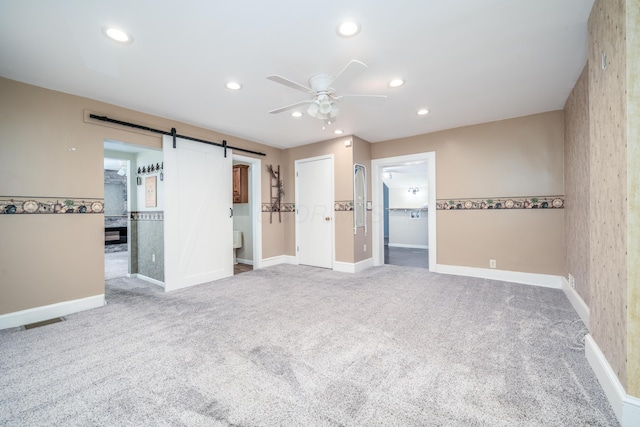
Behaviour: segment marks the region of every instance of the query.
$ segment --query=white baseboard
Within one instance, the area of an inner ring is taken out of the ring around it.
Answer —
[[[594,371],[616,416],[622,427],[634,427],[640,425],[640,399],[627,395],[619,380],[595,341],[589,333],[585,337],[585,355],[590,365]]]
[[[136,274],[130,274],[129,277],[139,279],[153,284],[159,286],[163,288],[165,288],[165,283],[160,281],[138,273]]]
[[[564,292],[574,309],[577,313],[589,331],[590,329],[589,319],[590,317],[590,309],[583,300],[575,289],[571,287],[568,281],[565,277],[562,277],[562,288]]]
[[[388,245],[386,246],[392,247],[407,248],[424,249],[428,249],[428,245],[416,245],[410,244],[392,243],[388,243]]]
[[[252,265],[254,264],[253,260],[249,260],[237,258],[237,260],[238,262],[243,264]]]
[[[368,258],[368,259],[355,263],[349,263],[334,261],[333,266],[333,270],[335,271],[349,273],[358,273],[370,267],[373,267],[373,258]]]
[[[532,273],[510,271],[502,270],[479,268],[437,264],[435,271],[439,273],[465,276],[483,278],[510,282],[531,285],[558,289],[562,289],[562,277],[560,276]]]
[[[261,268],[263,268],[283,264],[287,264],[298,265],[297,257],[293,256],[281,255],[283,256],[279,256],[263,259],[260,264]]]
[[[78,312],[100,307],[105,306],[105,295],[101,294],[93,296],[34,308],[6,314],[0,315],[0,329],[4,329],[26,325],[38,322],[68,315]]]

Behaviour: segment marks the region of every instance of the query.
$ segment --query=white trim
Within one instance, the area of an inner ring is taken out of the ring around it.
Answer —
[[[393,243],[389,243],[388,246],[391,247],[407,248],[422,249],[428,249],[428,245],[415,245],[409,244]]]
[[[333,270],[335,271],[349,273],[358,273],[367,269],[368,268],[373,267],[373,258],[370,258],[354,263],[339,262],[334,260],[333,266]]]
[[[572,306],[579,316],[587,328],[589,331],[590,327],[589,321],[590,317],[590,309],[583,300],[575,289],[571,287],[566,277],[562,277],[562,288],[565,294],[570,302]]]
[[[367,269],[374,266],[374,262],[373,258],[369,258],[364,260],[363,260],[355,264],[355,273],[358,273]]]
[[[622,426],[625,427],[637,426],[640,425],[640,399],[627,394],[623,403],[623,417]]]
[[[151,278],[147,276],[137,273],[133,274],[130,274],[129,277],[134,278],[136,278],[164,288],[165,288],[165,283],[156,279]]]
[[[428,178],[428,209],[427,214],[428,228],[429,270],[434,272],[437,265],[437,254],[436,199],[436,153],[432,151],[400,156],[376,159],[371,160],[372,178],[372,210],[371,214],[372,222],[372,253],[374,266],[384,265],[384,213],[382,176],[383,168],[389,166],[396,166],[426,162]]]
[[[277,256],[269,258],[262,259],[260,264],[260,268],[263,268],[277,265],[284,264],[298,265],[297,257],[293,256],[285,255]]]
[[[640,425],[640,399],[627,395],[618,378],[595,341],[589,333],[585,337],[585,355],[597,378],[616,416],[622,427],[630,427]]]
[[[4,329],[21,326],[68,315],[82,311],[105,306],[105,294],[100,294],[94,296],[42,306],[11,313],[0,315],[0,329]]]
[[[562,277],[560,276],[532,273],[510,271],[459,266],[446,265],[438,264],[436,270],[439,273],[456,275],[483,278],[510,282],[558,289],[562,289]]]
[[[249,260],[237,258],[238,263],[246,264],[251,265],[255,264],[254,263],[253,260]]]
[[[344,262],[334,261],[333,264],[333,270],[339,272],[350,273],[354,273],[355,271],[355,264],[353,263],[348,263]]]

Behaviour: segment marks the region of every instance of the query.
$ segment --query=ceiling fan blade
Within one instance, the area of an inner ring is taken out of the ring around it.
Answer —
[[[331,97],[337,101],[342,101],[344,98],[359,99],[374,100],[372,101],[383,100],[387,98],[387,96],[385,95],[376,95],[356,94],[346,94],[342,95],[336,96]]]
[[[310,100],[306,100],[304,101],[297,102],[293,104],[292,104],[276,109],[269,111],[269,113],[273,114],[277,114],[294,108],[308,104],[314,101]]]
[[[359,74],[368,68],[365,64],[360,61],[356,60],[351,60],[334,79],[333,83],[334,87],[337,83],[336,82],[342,83],[351,81]]]
[[[314,90],[308,87],[290,80],[278,75],[270,75],[272,76],[267,76],[267,80],[268,79],[273,81],[298,90],[311,94],[315,94]]]

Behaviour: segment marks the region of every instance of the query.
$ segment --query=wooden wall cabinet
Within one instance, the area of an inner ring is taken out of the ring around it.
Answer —
[[[248,203],[248,165],[233,165],[233,203]]]

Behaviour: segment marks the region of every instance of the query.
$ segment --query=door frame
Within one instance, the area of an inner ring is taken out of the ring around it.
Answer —
[[[428,184],[428,208],[427,212],[428,222],[428,245],[429,271],[437,272],[436,221],[436,152],[424,152],[415,154],[377,159],[371,161],[372,177],[372,253],[374,266],[384,265],[384,216],[382,175],[384,167],[407,165],[422,162],[427,162]]]
[[[253,246],[253,270],[261,268],[262,260],[262,232],[261,209],[261,176],[262,172],[261,159],[240,155],[232,154],[232,161],[238,161],[251,164],[251,189],[249,197],[252,224]]]
[[[335,268],[336,261],[335,256],[336,251],[335,250],[335,195],[334,176],[335,172],[334,157],[333,153],[314,157],[295,160],[294,165],[294,179],[296,183],[295,188],[295,249],[294,247],[295,253],[296,264],[299,264],[299,251],[297,250],[299,246],[299,219],[298,212],[299,192],[300,190],[297,184],[297,179],[298,165],[301,163],[306,163],[321,160],[330,160],[330,173],[328,186],[330,186],[331,198],[329,209],[332,213],[332,224],[330,236],[331,240],[331,270]]]

